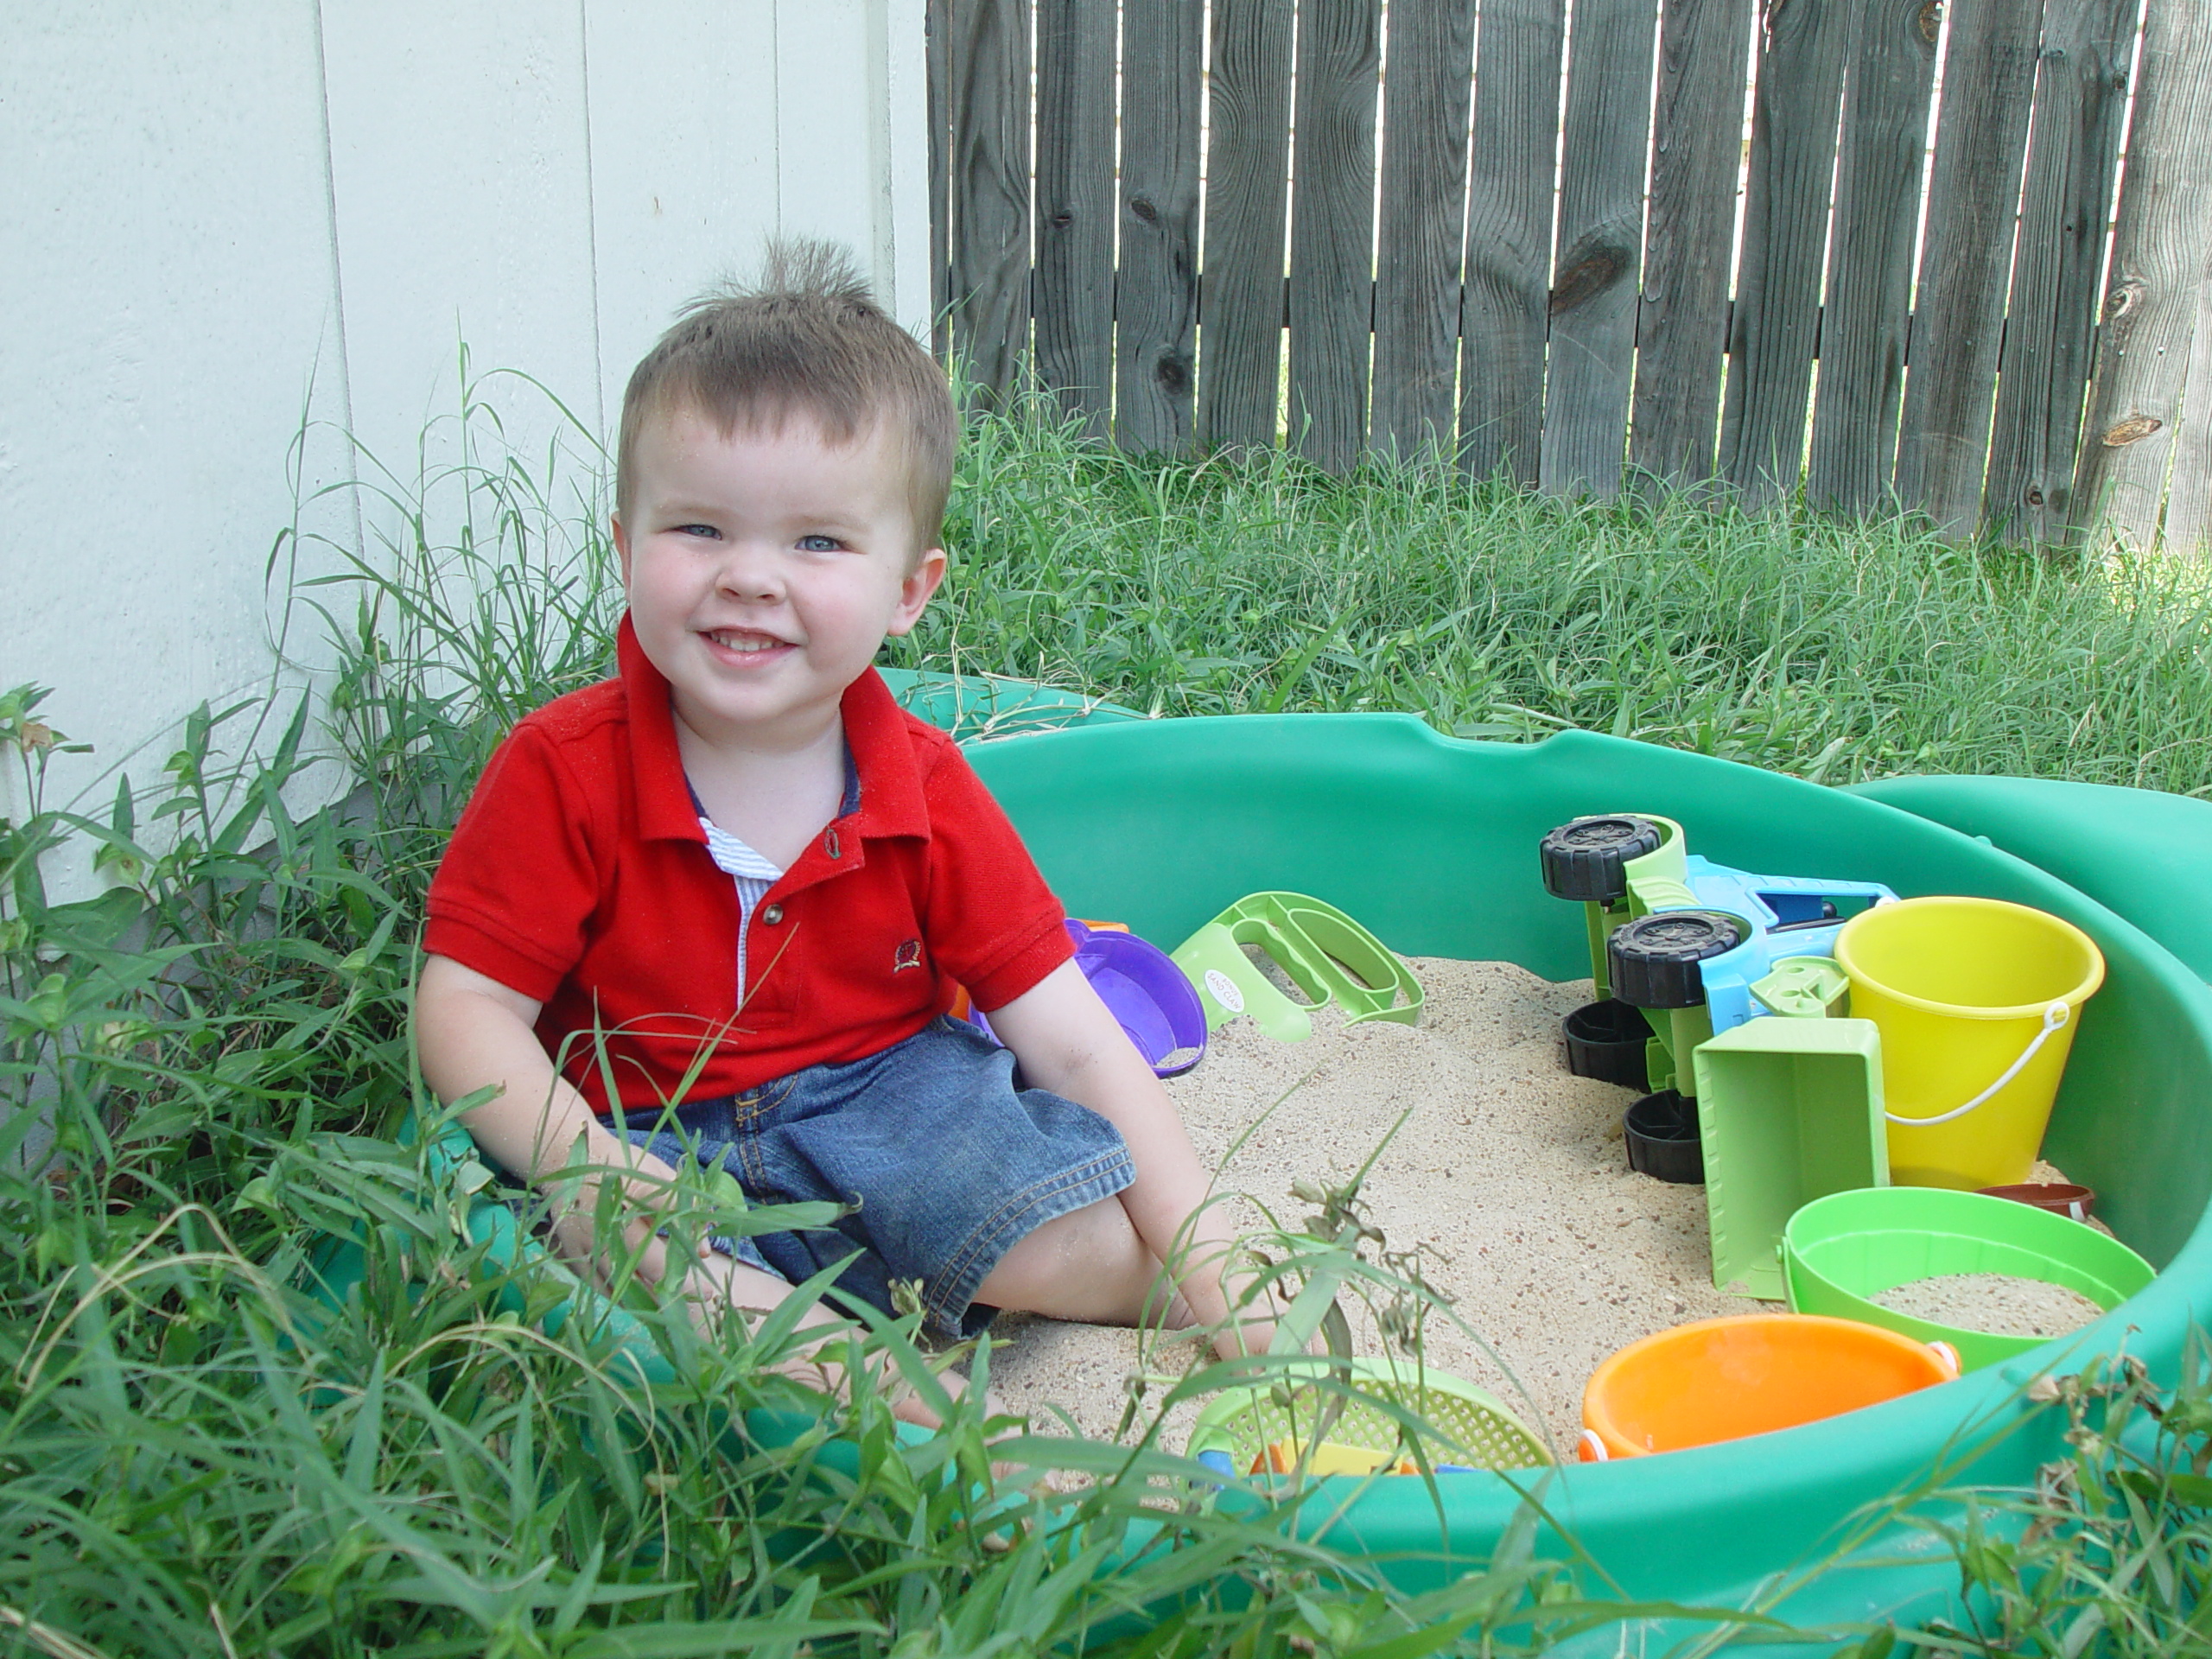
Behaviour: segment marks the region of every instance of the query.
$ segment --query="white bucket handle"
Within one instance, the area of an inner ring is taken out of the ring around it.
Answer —
[[[1955,1380],[1961,1375],[1962,1366],[1961,1357],[1955,1344],[1942,1339],[1935,1339],[1926,1344],[1934,1352],[1941,1367],[1944,1369],[1949,1379]]]
[[[1586,1427],[1581,1432],[1581,1445],[1592,1454],[1588,1460],[1603,1462],[1610,1459],[1610,1454],[1605,1441],[1594,1431]]]
[[[1999,1094],[2033,1058],[2052,1033],[2068,1025],[2071,1012],[2069,1003],[2062,1000],[2052,1002],[2044,1011],[2040,1028],[2023,1052],[1997,1079],[1971,1100],[1950,1110],[1934,1116],[1922,1117],[1904,1116],[1885,1109],[1887,1121],[1903,1126],[1922,1128],[1936,1126],[1962,1117]]]

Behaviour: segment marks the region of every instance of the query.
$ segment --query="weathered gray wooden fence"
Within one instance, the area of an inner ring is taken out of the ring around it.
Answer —
[[[933,216],[941,315],[988,395],[1032,372],[1097,434],[1141,452],[1287,442],[1323,467],[1344,468],[1363,451],[1440,452],[1556,493],[1611,496],[1639,474],[1682,485],[1719,478],[1755,502],[1796,490],[1846,512],[1918,506],[1946,526],[2055,542],[2097,516],[2140,542],[2201,543],[2212,523],[2212,16],[2204,0],[930,0]],[[2142,62],[2109,276],[2100,289],[2138,32]]]

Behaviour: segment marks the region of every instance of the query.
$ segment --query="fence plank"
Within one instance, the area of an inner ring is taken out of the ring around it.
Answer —
[[[947,69],[950,0],[927,0],[925,16],[925,39],[926,74],[925,105],[928,130],[928,174],[930,197],[931,348],[941,359],[948,348],[948,141],[950,127]]]
[[[2047,0],[2013,275],[2002,351],[1983,512],[1986,529],[2054,544],[2067,535],[2081,414],[2093,347],[2095,296],[2133,42],[2138,0]]]
[[[1203,443],[1274,445],[1278,436],[1284,297],[1287,142],[1293,13],[1277,0],[1213,0],[1210,121],[1200,308],[1199,427]]]
[[[1869,0],[1852,48],[1841,124],[1834,221],[1820,336],[1818,397],[1815,407],[1808,488],[1814,502],[1850,512],[1872,513],[1889,505],[1911,297],[1912,261],[1936,49],[1940,30],[1940,0]]]
[[[1821,276],[1835,165],[1843,69],[1854,7],[1787,4],[1767,9],[1755,101],[1744,235],[1731,345],[1732,359],[1720,442],[1722,472],[1753,505],[1795,492],[1802,462],[1812,366],[1820,321]]]
[[[1299,15],[1294,194],[1291,212],[1289,435],[1306,458],[1332,471],[1345,471],[1357,462],[1365,439],[1375,283],[1375,143],[1379,37],[1379,0],[1303,0]]]
[[[1478,40],[1472,146],[1460,330],[1460,450],[1462,463],[1478,478],[1501,473],[1523,484],[1535,484],[1540,474],[1554,204],[1552,184],[1558,129],[1565,0],[1484,0]]]
[[[2208,237],[2207,258],[2196,297],[2193,333],[2184,395],[2186,400],[2174,435],[2172,478],[2162,529],[2161,546],[2165,552],[2203,558],[2212,555],[2212,237]]]
[[[1203,0],[1122,0],[1123,25],[1120,270],[1115,302],[1117,321],[1116,438],[1122,448],[1137,453],[1183,451],[1192,442],[1198,289],[1198,150],[1204,16]]]
[[[2015,213],[2034,74],[2040,0],[1948,0],[1952,18],[1903,413],[1897,474],[1897,494],[1955,534],[1971,531],[1978,520],[2012,238],[2007,232]]]
[[[1382,157],[1382,219],[1376,300],[1370,442],[1380,452],[1404,456],[1453,450],[1455,379],[1475,13],[1474,0],[1391,0]]]
[[[1556,269],[1548,299],[1552,333],[1539,481],[1546,493],[1611,498],[1619,488],[1633,368],[1642,227],[1642,192],[1656,29],[1649,0],[1579,0],[1574,14],[1565,125]]]
[[[1713,470],[1726,337],[1737,172],[1741,152],[1738,120],[1754,0],[1665,0],[1661,19],[1659,78],[1647,241],[1637,326],[1639,347],[1630,454],[1636,468],[1679,486],[1708,477]]]
[[[2198,284],[2206,278],[2206,226],[2212,222],[2212,17],[2194,0],[2152,0],[2143,40],[2137,98],[2075,496],[2076,518],[2085,523],[2100,515],[2113,527],[2148,548],[2158,537],[2161,504],[2196,322]]]
[[[1113,366],[1116,9],[1082,0],[1036,0],[1035,354],[1038,378],[1058,393],[1064,411],[1080,416],[1089,435],[1103,438],[1110,423]]]
[[[1001,401],[1014,390],[1029,337],[1031,246],[1029,231],[1031,105],[1028,0],[951,0],[949,40],[951,136],[948,180],[950,254],[949,282],[953,348],[968,359],[980,398],[987,404]]]

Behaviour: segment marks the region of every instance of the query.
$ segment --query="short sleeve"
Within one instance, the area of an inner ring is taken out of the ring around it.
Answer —
[[[1065,912],[1033,861],[1011,823],[955,746],[945,741],[924,782],[931,823],[930,880],[925,924],[931,953],[941,968],[967,988],[977,1005],[988,1013],[1020,996],[1073,954],[1064,924]]]
[[[448,957],[540,1003],[550,1000],[582,954],[600,886],[584,807],[589,794],[568,776],[557,747],[541,728],[527,720],[494,752],[459,821],[428,894],[425,950]]]

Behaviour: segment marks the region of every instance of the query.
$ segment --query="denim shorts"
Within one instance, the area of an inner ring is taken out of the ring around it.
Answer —
[[[811,1066],[741,1096],[686,1103],[672,1111],[632,1107],[612,1120],[636,1143],[675,1166],[689,1157],[728,1172],[754,1203],[830,1202],[859,1206],[827,1230],[760,1234],[730,1242],[734,1255],[796,1283],[839,1262],[838,1289],[890,1313],[893,1281],[918,1281],[927,1324],[944,1334],[975,1335],[997,1311],[972,1302],[976,1288],[1012,1245],[1045,1223],[1116,1194],[1135,1180],[1135,1166],[1120,1134],[1104,1117],[1047,1090],[1017,1086],[1014,1056],[964,1021],[941,1016],[906,1039],[860,1060]]]

